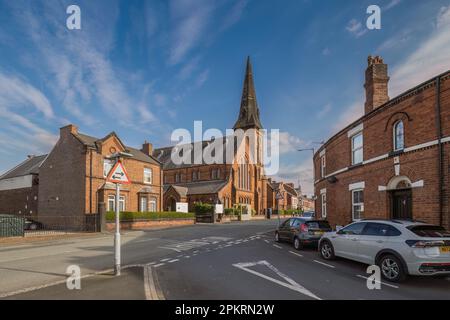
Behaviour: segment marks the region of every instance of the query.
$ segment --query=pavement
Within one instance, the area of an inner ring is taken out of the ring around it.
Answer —
[[[70,239],[15,246],[0,247],[0,298],[7,299],[164,299],[172,300],[187,299],[197,300],[208,299],[218,300],[249,299],[271,300],[374,299],[450,299],[450,278],[438,278],[410,277],[406,282],[395,284],[383,282],[380,290],[369,290],[366,285],[366,265],[342,259],[330,262],[321,260],[315,248],[306,248],[297,252],[290,243],[274,243],[273,232],[278,224],[277,220],[266,220],[213,225],[197,225],[161,230],[127,232],[122,235],[122,274],[118,277],[112,276],[113,256],[113,235],[101,235],[87,239]],[[78,265],[81,270],[81,290],[69,290],[66,285],[66,272],[69,265]]]

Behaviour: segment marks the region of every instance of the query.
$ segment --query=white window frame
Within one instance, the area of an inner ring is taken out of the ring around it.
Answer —
[[[150,197],[149,200],[148,204],[148,208],[149,212],[156,212],[157,210],[157,198],[155,197]]]
[[[404,149],[405,147],[405,135],[404,124],[402,120],[396,121],[393,127],[393,147],[394,151],[399,151]],[[397,142],[397,128],[399,124],[401,124],[403,129],[402,142],[402,146],[400,147],[398,147]]]
[[[144,183],[147,184],[152,184],[153,176],[153,172],[151,168],[144,168],[143,173],[144,179]]]
[[[364,159],[364,155],[363,151],[364,147],[364,141],[363,134],[364,133],[360,132],[351,137],[351,155],[352,165],[355,165],[363,163]],[[361,147],[355,149],[354,146],[354,142],[357,137],[361,136],[362,144],[361,142]],[[355,153],[359,151],[361,151],[362,155],[361,156],[361,161],[359,162],[355,162]]]
[[[364,189],[360,188],[362,189],[355,189],[351,191],[351,195],[352,199],[351,198],[352,208],[352,220],[355,221],[359,221],[363,219],[364,213]],[[354,202],[355,200],[354,194],[357,192],[362,192],[363,200],[363,202]],[[355,218],[355,207],[358,206],[360,207],[360,216],[357,218]]]
[[[116,196],[114,195],[108,195],[108,211],[115,211],[116,200]],[[120,196],[119,199],[119,211],[122,212],[126,211],[126,201],[125,196]],[[113,206],[111,209],[110,201],[113,201]]]
[[[140,198],[139,211],[142,212],[148,212],[149,210],[148,203],[149,205],[148,198],[145,196],[141,196]],[[145,209],[143,205],[145,204]],[[144,201],[145,199],[145,203]]]
[[[115,161],[110,159],[103,159],[103,175],[105,179],[113,167],[115,163]]]
[[[325,192],[321,194],[321,212],[322,218],[326,218],[327,216],[327,196],[326,192]]]
[[[320,157],[321,167],[321,178],[324,178],[326,174],[326,160],[325,155],[323,155]]]
[[[115,196],[113,195],[109,195],[108,198],[108,211],[115,211]],[[111,204],[111,200],[112,202],[112,207]]]

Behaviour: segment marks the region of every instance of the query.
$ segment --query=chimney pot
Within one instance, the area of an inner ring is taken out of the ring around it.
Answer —
[[[145,140],[141,150],[142,152],[149,156],[152,156],[153,150],[153,145],[146,140]]]

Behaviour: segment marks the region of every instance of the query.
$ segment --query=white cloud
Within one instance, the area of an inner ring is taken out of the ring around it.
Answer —
[[[332,105],[330,103],[326,104],[316,115],[318,119],[323,119],[332,109]]]
[[[241,18],[243,14],[245,9],[247,6],[249,2],[249,0],[238,0],[232,8],[230,12],[225,16],[221,29],[221,31],[228,29],[238,22]]]
[[[271,177],[276,181],[291,182],[296,185],[300,182],[303,194],[314,195],[314,183],[313,164],[311,155],[305,160],[299,163],[293,164],[285,164],[280,166],[280,170],[277,175]]]
[[[346,30],[351,34],[357,38],[358,38],[364,35],[367,31],[367,29],[363,27],[362,23],[359,21],[355,19],[353,19],[349,21],[346,27]]]
[[[200,74],[197,78],[196,83],[196,87],[199,88],[206,82],[209,76],[209,69],[207,69],[200,73]]]
[[[450,34],[449,30],[450,26],[450,6],[446,7],[442,7],[437,15],[435,28],[427,38],[419,44],[416,50],[409,55],[398,64],[393,67],[390,84],[391,84],[390,92],[391,97],[393,97],[447,70],[450,64]]]
[[[387,5],[382,8],[387,11],[388,10],[396,6],[401,3],[402,0],[391,0]]]
[[[171,46],[169,58],[169,64],[178,64],[183,59],[186,54],[196,46],[201,39],[211,18],[215,4],[211,1],[203,0],[172,0],[170,4],[171,21],[174,23],[174,27],[171,37]]]
[[[279,134],[279,150],[280,154],[285,154],[293,152],[298,152],[296,151],[304,145],[305,145],[305,141],[298,137],[290,134],[289,132],[284,132],[280,131]]]
[[[54,118],[54,113],[50,102],[44,94],[26,81],[22,80],[15,76],[8,76],[0,72],[0,104],[4,106],[8,106],[16,108],[16,109],[20,107],[25,108],[30,105],[40,112],[47,118]]]
[[[331,50],[327,47],[322,50],[322,55],[327,56],[331,54]]]
[[[343,129],[354,121],[361,117],[364,113],[364,102],[360,101],[356,101],[347,107],[343,109],[343,111],[336,121],[333,127],[333,133],[337,133],[339,131]]]

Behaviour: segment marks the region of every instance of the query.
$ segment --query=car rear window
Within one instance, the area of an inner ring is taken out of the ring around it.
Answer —
[[[417,235],[421,237],[428,237],[437,238],[446,237],[450,237],[450,232],[448,231],[444,228],[439,226],[425,225],[421,225],[419,226],[414,226],[408,227],[408,229]]]
[[[315,229],[331,229],[330,225],[329,225],[328,221],[309,221],[311,222],[306,222],[307,226],[308,224],[308,228]]]

